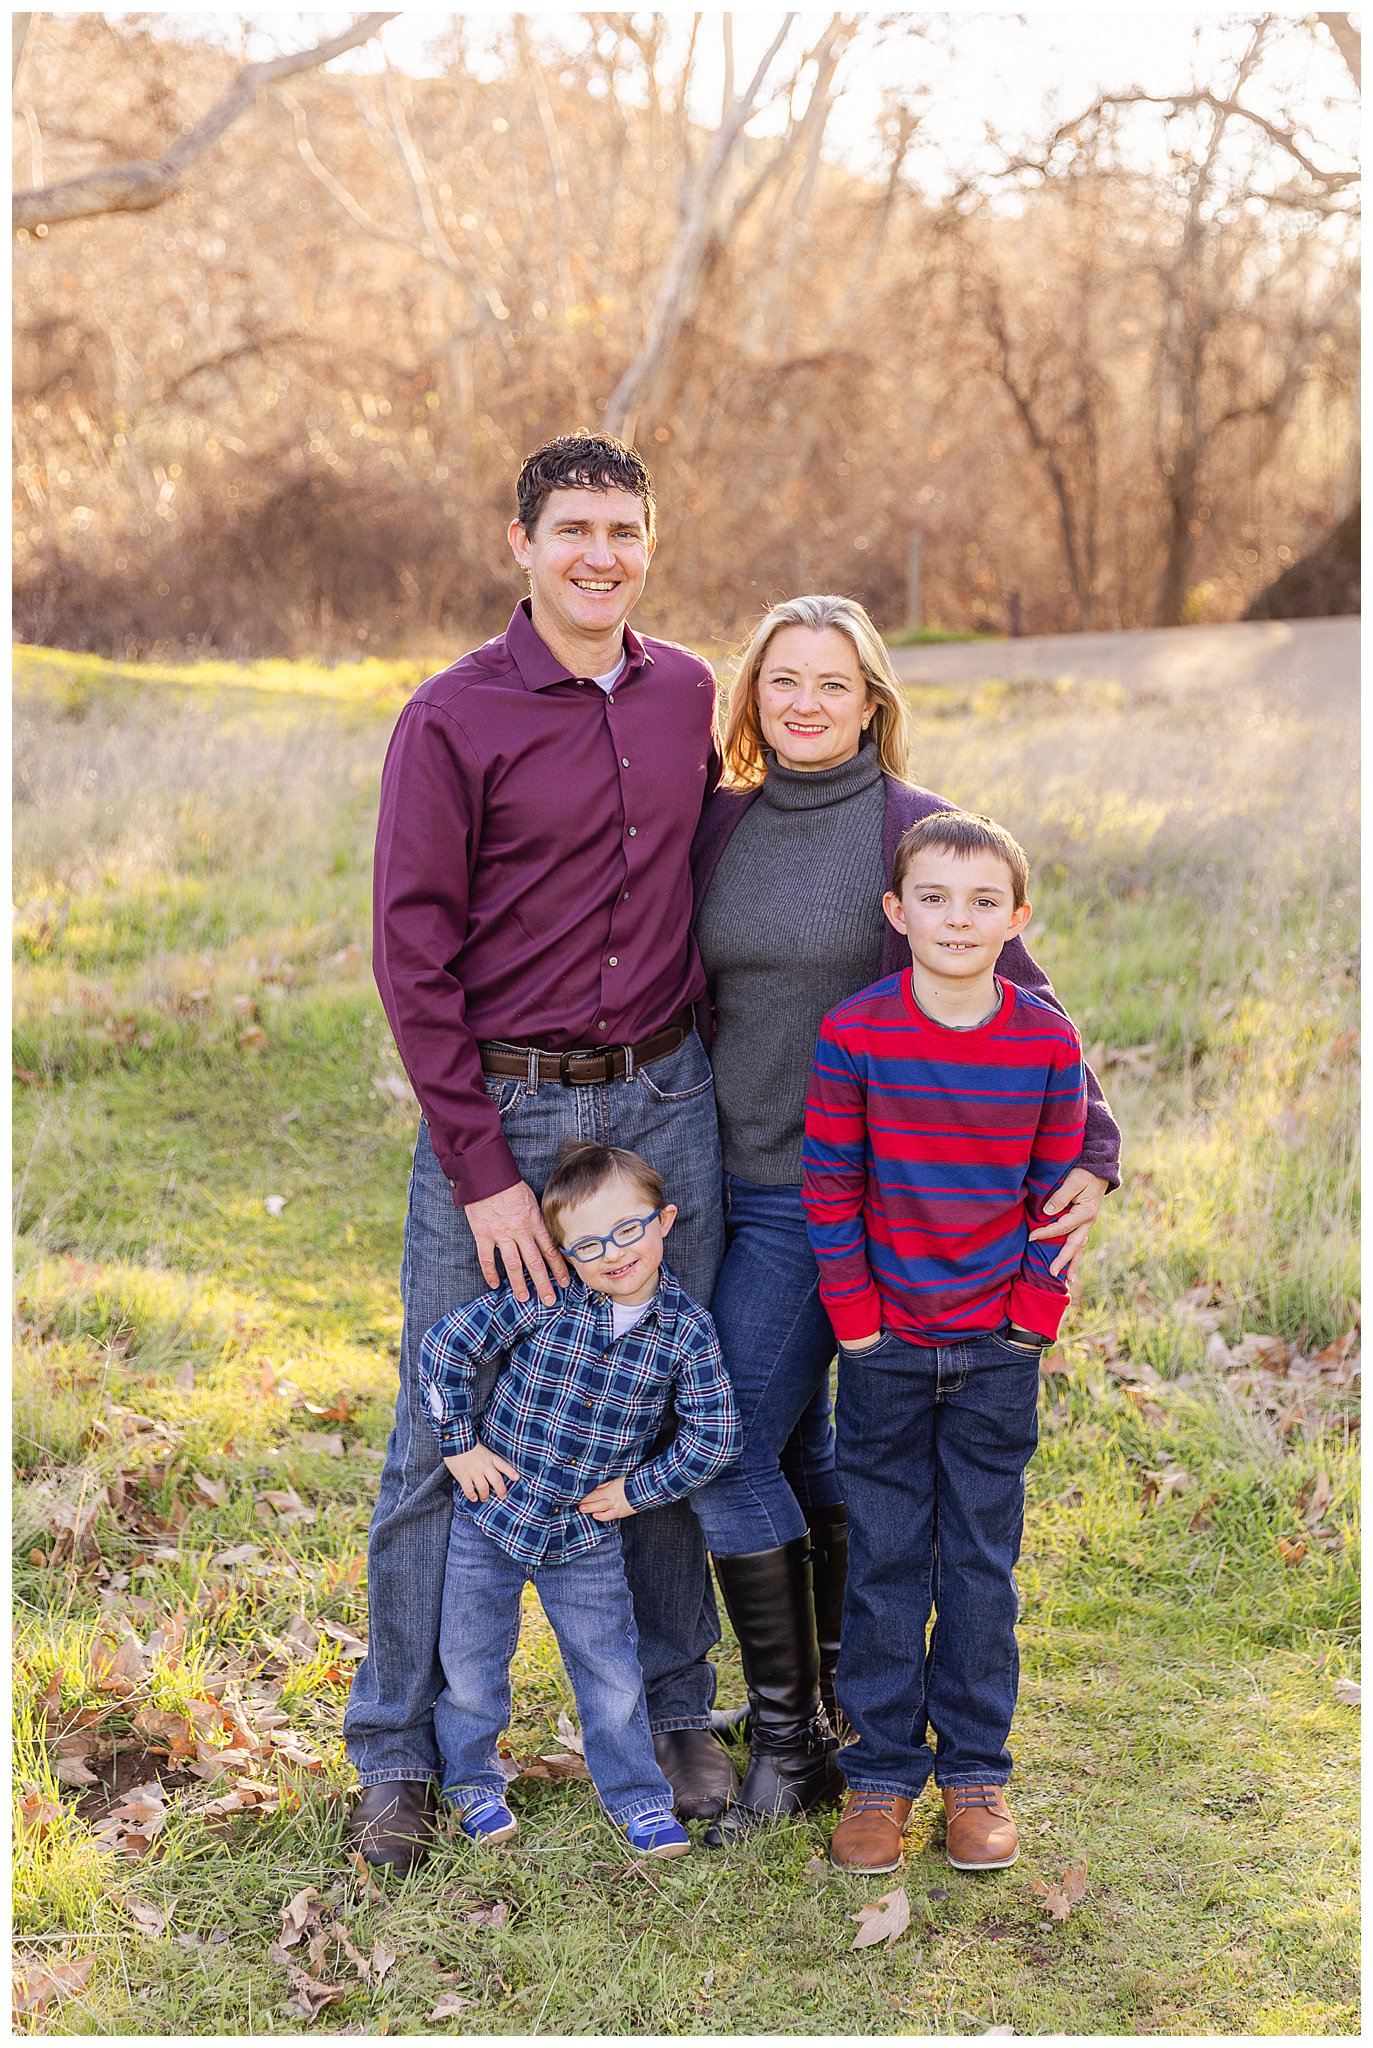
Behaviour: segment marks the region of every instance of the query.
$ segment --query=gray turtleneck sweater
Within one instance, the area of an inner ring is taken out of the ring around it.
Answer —
[[[771,754],[763,791],[733,831],[697,916],[696,932],[717,1024],[711,1049],[724,1167],[731,1175],[767,1185],[801,1184],[804,1107],[819,1026],[827,1011],[881,976],[884,889],[882,842],[885,791],[875,746],[865,741],[855,758],[831,768],[801,773],[778,766]]]

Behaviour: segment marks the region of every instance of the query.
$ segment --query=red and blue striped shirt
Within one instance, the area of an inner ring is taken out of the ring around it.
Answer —
[[[994,1329],[1008,1319],[1052,1340],[1069,1300],[1065,1286],[1048,1271],[1060,1242],[1028,1243],[1028,1231],[1044,1221],[1043,1202],[1080,1157],[1086,1113],[1083,1055],[1076,1028],[1055,1007],[1004,979],[994,1015],[971,1031],[942,1026],[918,1008],[907,969],[859,992],[828,1015],[822,1024],[806,1107],[803,1194],[826,1309],[839,1341],[869,1336],[882,1327],[915,1343],[943,1343]]]

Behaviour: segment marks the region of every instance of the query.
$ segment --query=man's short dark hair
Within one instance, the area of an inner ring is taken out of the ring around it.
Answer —
[[[558,436],[526,457],[516,483],[518,521],[530,536],[549,493],[561,488],[622,489],[636,494],[643,504],[645,525],[650,540],[654,532],[656,498],[651,474],[637,452],[614,436],[582,434]]]
[[[606,1146],[570,1138],[563,1142],[554,1168],[544,1188],[541,1205],[547,1227],[557,1242],[561,1220],[566,1211],[596,1194],[610,1182],[622,1178],[656,1211],[663,1209],[666,1199],[664,1184],[656,1170],[638,1154],[626,1148]]]

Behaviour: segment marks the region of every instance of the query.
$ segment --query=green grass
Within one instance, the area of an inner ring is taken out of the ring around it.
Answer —
[[[1019,2033],[1343,2034],[1357,2031],[1356,1720],[1334,1683],[1357,1675],[1357,1455],[1348,1384],[1283,1376],[1246,1382],[1213,1353],[1256,1331],[1312,1355],[1357,1322],[1354,745],[1319,702],[1209,696],[1178,710],[1097,690],[919,694],[918,779],[1009,823],[1035,858],[1033,944],[1077,1018],[1126,1131],[1127,1180],[1097,1228],[1080,1302],[1045,1389],[1021,1570],[1023,1670],[1014,1791],[1025,1847],[1015,1870],[979,1881],[949,1871],[933,1795],[918,1808],[905,1875],[912,1927],[895,1948],[852,1952],[852,1912],[897,1880],[846,1880],[820,1862],[830,1818],[782,1828],[740,1851],[630,1874],[584,1783],[519,1781],[520,1840],[484,1860],[449,1838],[415,1877],[363,1899],[345,1851],[350,1776],[339,1737],[354,1636],[366,1634],[365,1536],[394,1393],[400,1240],[413,1115],[368,974],[368,850],[389,716],[417,676],[265,665],[151,672],[21,649],[16,709],[16,963],[15,1783],[30,1820],[13,1865],[20,1967],[94,1957],[83,1988],[17,2024],[67,2034],[255,2034],[304,2028],[272,1945],[288,1898],[312,1885],[364,1955],[383,1941],[397,1961],[370,1986],[329,1942],[321,1974],[344,1988],[314,2032],[956,2034],[1009,2024]],[[144,1858],[108,1854],[93,1834],[120,1790],[167,1771],[146,1715],[211,1714],[218,1698],[267,1744],[250,1772],[280,1796],[237,1816],[205,1811],[244,1772],[241,1762],[169,1779],[168,1819]],[[516,1670],[515,1753],[550,1751],[569,1692],[532,1597]],[[1086,1858],[1088,1896],[1062,1926],[1045,1919],[1031,1884]],[[124,1687],[101,1685],[100,1635],[130,1629],[144,1647]],[[56,1743],[91,1736],[95,1786],[60,1783]],[[736,1651],[718,1653],[725,1702],[742,1697]],[[1204,1285],[1215,1334],[1174,1305]],[[173,1912],[164,1932],[139,1928],[137,1904]],[[467,1998],[457,2017],[427,2020],[443,1996]],[[464,1917],[504,1901],[503,1926]],[[273,1730],[307,1760],[271,1755]]]
[[[963,629],[946,629],[935,626],[909,626],[884,633],[883,637],[887,645],[895,647],[935,644],[954,644],[980,641],[995,642],[1004,636]]]

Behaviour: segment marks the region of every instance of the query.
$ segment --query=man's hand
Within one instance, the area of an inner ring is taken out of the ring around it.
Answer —
[[[565,1286],[569,1277],[567,1266],[550,1236],[534,1193],[523,1180],[510,1188],[463,1207],[473,1235],[483,1276],[490,1288],[498,1287],[501,1277],[496,1258],[498,1251],[517,1300],[524,1303],[529,1299],[529,1281],[545,1306],[552,1306],[557,1299],[554,1281]]]
[[[470,1502],[486,1501],[494,1492],[497,1498],[504,1499],[506,1492],[505,1479],[517,1480],[519,1475],[515,1468],[483,1444],[479,1443],[469,1452],[444,1457],[444,1463]]]
[[[635,1511],[626,1499],[624,1478],[618,1478],[601,1483],[578,1503],[579,1508],[599,1522],[610,1522],[633,1515]]]
[[[1052,1224],[1045,1223],[1029,1234],[1029,1242],[1063,1237],[1064,1244],[1048,1270],[1054,1275],[1062,1274],[1070,1293],[1074,1290],[1082,1255],[1087,1244],[1090,1228],[1097,1216],[1108,1188],[1106,1180],[1079,1166],[1069,1172],[1061,1184],[1044,1202],[1044,1213],[1055,1218]]]
[[[881,1340],[883,1333],[880,1329],[872,1335],[850,1340],[842,1340],[842,1348],[850,1352],[861,1352],[875,1347]]]

